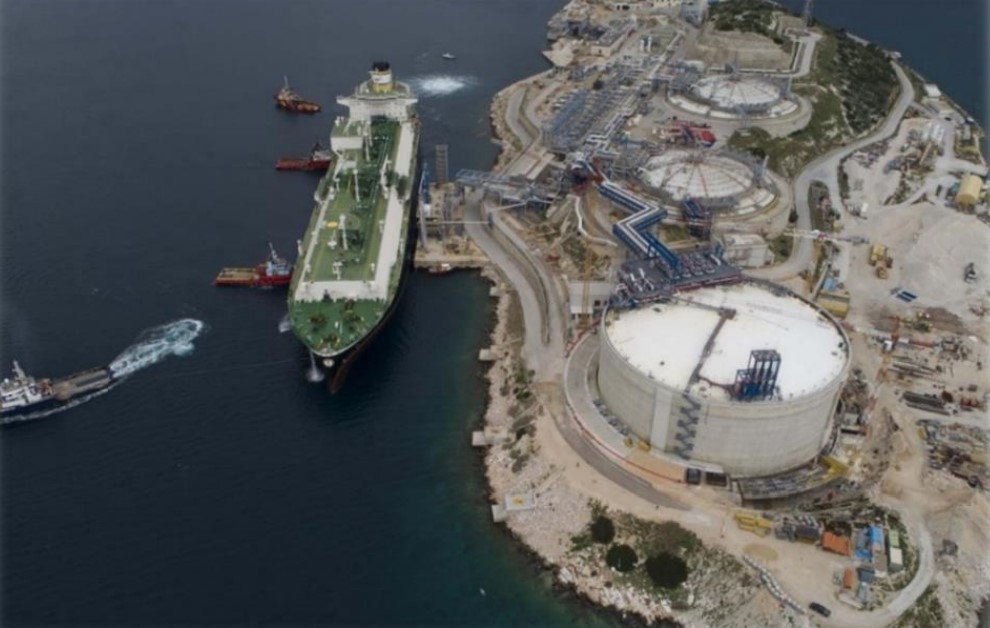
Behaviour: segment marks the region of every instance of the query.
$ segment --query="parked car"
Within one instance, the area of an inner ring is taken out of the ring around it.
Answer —
[[[814,611],[825,617],[830,617],[831,612],[828,608],[816,602],[809,603],[809,608]]]

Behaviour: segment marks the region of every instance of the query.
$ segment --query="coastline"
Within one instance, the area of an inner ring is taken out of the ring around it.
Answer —
[[[483,427],[506,438],[491,445],[483,459],[490,501],[516,545],[554,579],[554,585],[576,596],[581,601],[627,623],[696,626],[805,625],[813,625],[815,620],[783,593],[784,601],[774,597],[769,590],[779,589],[771,576],[762,582],[764,570],[757,562],[744,567],[738,556],[774,562],[778,556],[772,548],[725,525],[734,506],[720,497],[712,502],[723,513],[659,512],[662,508],[613,483],[590,467],[565,439],[574,419],[563,401],[561,383],[551,379],[536,382],[521,349],[524,334],[520,301],[493,259],[482,273],[498,290],[490,345],[494,358],[487,370],[488,392]],[[685,557],[691,568],[689,580],[673,590],[661,589],[606,567],[604,547],[578,543],[602,508],[604,502],[614,510],[603,510],[608,516],[635,522],[617,535],[616,542],[635,545],[642,525],[681,524],[703,542],[703,552]],[[530,123],[522,129],[507,111],[540,90],[543,71],[510,84],[493,96],[489,113],[493,142],[500,146],[494,168],[503,169],[538,143]],[[870,625],[904,625],[912,613],[900,614],[921,607],[918,590],[903,608],[886,618],[883,610],[861,618]],[[943,605],[957,588],[940,572],[925,591],[939,589],[937,596]],[[699,499],[693,487],[680,488],[676,495],[691,501]],[[509,508],[510,500],[529,501],[528,508]],[[956,103],[945,97],[951,108],[966,114]],[[921,545],[931,549],[926,530]],[[876,127],[858,139],[877,134]],[[965,616],[967,604],[955,610]]]
[[[712,626],[712,613],[719,614],[719,609],[732,608],[732,615],[719,617],[718,626],[741,628],[758,624],[771,625],[784,614],[801,625],[801,616],[790,610],[782,610],[778,601],[731,554],[707,541],[685,588],[688,602],[676,610],[663,592],[632,585],[621,575],[596,567],[601,558],[571,550],[572,539],[586,531],[592,519],[594,498],[585,489],[597,482],[597,473],[583,465],[563,440],[544,398],[563,393],[552,384],[518,380],[518,373],[527,371],[521,351],[523,318],[518,297],[493,263],[483,265],[481,273],[498,292],[490,344],[496,355],[485,375],[488,382],[486,409],[482,427],[508,430],[511,439],[523,431],[511,448],[506,444],[494,444],[482,455],[490,503],[503,503],[507,494],[532,491],[539,507],[531,511],[514,513],[503,523],[506,531],[521,550],[553,578],[553,585],[580,600],[583,604],[629,625],[690,626]],[[512,134],[500,113],[509,94],[542,76],[541,72],[501,89],[493,98],[489,116],[493,135],[502,148],[496,159],[497,166],[510,162],[520,151],[506,148]],[[656,516],[657,506],[628,494],[625,507],[615,512],[632,512],[643,519]],[[710,568],[712,564],[741,570],[741,583],[738,587],[724,581],[722,570]],[[569,456],[575,460],[573,470],[557,463]],[[519,397],[532,401],[530,405],[520,404]],[[572,482],[574,474],[583,475],[577,482]],[[540,455],[546,449],[553,450],[549,456]],[[539,386],[540,394],[530,392]]]

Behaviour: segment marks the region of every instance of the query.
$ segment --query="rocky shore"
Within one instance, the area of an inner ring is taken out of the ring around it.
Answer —
[[[661,591],[641,575],[619,573],[605,565],[605,545],[584,542],[596,507],[594,499],[579,488],[588,481],[597,482],[595,473],[577,460],[569,460],[557,429],[520,354],[523,318],[515,295],[494,269],[487,267],[481,273],[496,287],[497,299],[491,341],[496,357],[487,373],[489,401],[484,426],[507,434],[506,441],[492,445],[484,455],[484,466],[489,485],[491,502],[504,504],[507,495],[532,494],[535,508],[508,513],[504,526],[526,554],[550,573],[564,595],[574,595],[596,609],[605,609],[626,624],[694,627],[778,625],[783,615],[789,615],[792,625],[806,625],[807,618],[784,609],[761,585],[755,573],[724,550],[700,544],[689,554],[690,578],[673,591]],[[645,502],[632,509],[636,515],[615,512],[617,540],[639,548],[648,544],[651,528],[663,527],[661,515]]]

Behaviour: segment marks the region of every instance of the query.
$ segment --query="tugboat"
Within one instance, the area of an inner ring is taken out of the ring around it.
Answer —
[[[56,379],[37,379],[26,374],[17,361],[13,361],[13,378],[4,378],[0,384],[0,421],[4,424],[12,422],[26,414],[48,410],[66,403],[78,396],[107,388],[118,380],[109,367],[98,367]]]
[[[274,97],[278,107],[287,111],[311,114],[321,112],[321,106],[317,103],[305,100],[300,95],[290,88],[287,77],[284,77],[284,85]]]
[[[284,259],[278,256],[271,243],[269,243],[270,253],[268,259],[252,268],[223,268],[212,283],[217,286],[237,286],[258,287],[287,286],[291,281],[293,266]]]
[[[43,409],[55,405],[56,401],[53,387],[50,379],[37,380],[33,377],[27,375],[16,361],[13,361],[13,378],[4,378],[0,384],[0,413],[5,418],[26,411]]]
[[[311,150],[310,155],[306,158],[284,158],[277,161],[275,166],[276,170],[305,171],[310,172],[314,171],[321,172],[325,172],[332,165],[333,159],[333,151],[323,148],[318,140]]]

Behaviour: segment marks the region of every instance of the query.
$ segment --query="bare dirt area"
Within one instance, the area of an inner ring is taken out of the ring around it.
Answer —
[[[707,65],[714,66],[735,63],[738,67],[746,69],[775,70],[787,70],[791,64],[791,54],[767,37],[753,33],[745,33],[726,31],[717,31],[706,25],[694,44],[687,52],[686,57],[703,61]]]
[[[990,257],[986,255],[989,232],[986,225],[973,216],[924,202],[912,205],[903,205],[880,208],[866,220],[858,220],[850,226],[849,232],[869,237],[872,243],[886,246],[893,263],[887,279],[878,278],[869,264],[870,246],[854,247],[847,284],[860,304],[849,318],[859,324],[870,325],[870,316],[887,311],[903,313],[907,306],[891,293],[896,288],[905,289],[918,297],[910,303],[910,308],[928,308],[952,315],[939,314],[947,323],[954,322],[956,328],[985,337],[979,328],[984,325],[982,318],[972,310],[987,306],[990,301],[990,286],[986,279],[990,270]],[[969,284],[964,279],[964,268],[972,262],[981,280]]]

